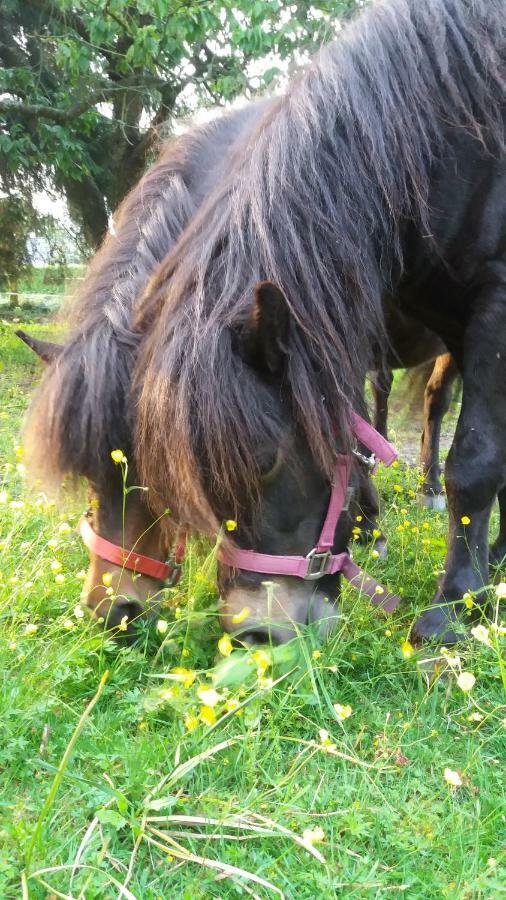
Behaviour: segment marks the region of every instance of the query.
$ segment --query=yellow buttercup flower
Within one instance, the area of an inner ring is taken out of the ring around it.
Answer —
[[[102,576],[102,582],[104,586],[109,587],[111,586],[113,578],[113,576],[111,572],[104,572]]]
[[[62,564],[61,562],[57,560],[53,560],[50,565],[51,570],[56,573],[57,572],[59,572],[62,568]]]
[[[157,621],[156,630],[157,630],[159,634],[163,635],[167,632],[168,628],[168,623],[166,620],[160,619]]]
[[[405,659],[406,658],[410,658],[414,653],[414,649],[411,643],[406,639],[401,645],[401,651]]]
[[[375,528],[374,530],[373,528],[372,534],[373,538],[377,539],[381,537],[381,532],[379,529]]]
[[[26,635],[30,635],[35,634],[38,630],[38,625],[33,623],[28,623],[25,627],[25,633]]]
[[[230,532],[236,530],[237,528],[237,523],[234,519],[230,519],[225,521],[225,529]]]
[[[118,449],[111,450],[111,457],[114,463],[117,464],[126,463],[127,459],[122,450]]]
[[[219,651],[224,657],[228,657],[232,653],[233,647],[232,642],[228,633],[224,633],[218,642],[218,647]]]
[[[216,721],[216,715],[215,711],[212,707],[208,705],[204,705],[201,709],[199,718],[205,725],[212,726]]]
[[[378,550],[374,549],[371,552],[371,556],[374,558],[379,558],[380,554]]]
[[[319,732],[320,743],[327,751],[336,749],[336,744],[331,741],[328,731],[325,729],[320,729]]]
[[[445,780],[450,786],[454,787],[458,787],[462,786],[462,779],[460,775],[457,771],[453,770],[448,767],[446,767],[443,774]]]
[[[70,619],[66,619],[63,623],[63,627],[64,629],[69,631],[73,629],[75,627],[75,623]]]
[[[186,729],[190,732],[196,729],[199,724],[199,720],[197,716],[188,714],[185,717],[184,722]]]
[[[165,700],[170,700],[174,698],[174,690],[171,688],[164,688],[159,691],[159,695],[160,699]]]
[[[398,484],[394,484],[393,486],[393,490],[398,493],[402,492],[403,490],[402,486]]]
[[[320,826],[316,826],[316,827],[312,829],[308,828],[303,831],[303,840],[307,843],[312,845],[316,843],[322,843],[325,839],[325,833]]]
[[[466,526],[470,524],[471,522],[471,520],[469,516],[465,515],[461,517],[461,523]]]
[[[240,704],[238,700],[234,698],[228,698],[224,705],[226,710],[226,711],[231,712],[236,710],[239,708]]]
[[[383,587],[379,585],[377,585],[375,589],[375,593],[379,595],[381,595],[385,592]]]
[[[350,704],[342,705],[338,703],[333,704],[333,708],[335,712],[338,719],[340,720],[344,720],[348,718],[352,715],[352,708]]]
[[[64,583],[65,579],[65,577],[63,574],[59,573],[60,574],[56,574],[55,579],[55,583],[60,584]]]
[[[314,650],[312,653],[312,657],[314,660],[318,660],[321,656],[322,655],[320,650]]]
[[[251,610],[249,607],[245,606],[240,612],[231,617],[234,624],[240,624],[250,616]]]
[[[67,534],[71,533],[71,528],[68,522],[62,522],[58,527],[58,529],[59,533],[64,535]]]
[[[194,682],[196,678],[196,672],[192,670],[189,670],[183,667],[176,667],[171,669],[169,674],[177,681],[182,684],[184,688],[190,688]]]
[[[252,658],[256,664],[259,671],[263,672],[271,666],[271,660],[267,653],[263,650],[259,649],[252,654]]]
[[[128,616],[126,615],[124,616],[123,616],[118,626],[118,629],[122,631],[126,631],[128,627]]]

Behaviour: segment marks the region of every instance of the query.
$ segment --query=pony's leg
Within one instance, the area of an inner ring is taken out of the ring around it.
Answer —
[[[437,637],[446,645],[462,638],[461,616],[465,614],[464,594],[468,591],[480,591],[489,581],[488,558],[488,536],[490,512],[496,496],[506,484],[506,405],[505,401],[506,367],[506,285],[499,284],[482,292],[475,307],[478,311],[471,318],[464,336],[463,353],[463,401],[456,431],[445,469],[449,514],[449,534],[445,573],[432,606],[423,613],[413,627],[413,636],[418,639]],[[485,604],[484,594],[480,593],[476,602]]]
[[[437,357],[430,377],[426,386],[424,398],[424,424],[421,443],[421,465],[424,478],[423,491],[423,506],[440,510],[445,508],[445,502],[440,478],[441,470],[439,458],[440,435],[442,421],[450,406],[452,395],[452,389],[458,370],[451,354],[447,353]]]
[[[490,549],[489,558],[490,564],[494,566],[506,566],[506,487],[498,492],[498,499],[500,519],[499,524],[499,532],[497,537]]]
[[[391,368],[382,368],[373,373],[371,381],[371,389],[373,397],[374,407],[374,414],[373,423],[376,430],[387,439],[388,437],[388,403],[393,380],[393,373]]]

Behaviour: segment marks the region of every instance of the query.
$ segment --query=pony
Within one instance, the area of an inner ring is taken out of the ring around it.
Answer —
[[[172,503],[178,520],[187,528],[216,534],[225,519],[238,521],[233,537],[236,553],[225,551],[220,570],[224,624],[230,626],[238,609],[253,610],[243,629],[256,634],[259,608],[265,608],[266,555],[277,577],[287,554],[309,559],[327,512],[337,460],[352,454],[354,412],[361,409],[365,373],[374,366],[374,347],[386,345],[384,307],[387,300],[439,336],[454,359],[463,381],[463,403],[445,471],[450,519],[445,573],[432,602],[413,627],[413,637],[455,642],[462,632],[463,593],[480,591],[488,581],[488,523],[495,496],[504,502],[506,415],[503,393],[506,359],[504,319],[506,306],[504,113],[506,12],[502,0],[386,0],[365,10],[267,110],[243,143],[224,177],[209,195],[140,298],[134,328],[143,335],[135,365],[134,391],[137,464],[155,513]],[[305,621],[315,582],[287,574],[275,578],[280,640],[287,620]],[[339,575],[322,564],[316,593],[321,600],[338,597]],[[349,525],[342,516],[331,549],[335,555],[349,537]],[[261,571],[237,562],[247,553],[264,556]]]
[[[170,250],[226,164],[240,135],[249,129],[265,99],[189,131],[164,143],[157,161],[125,199],[114,216],[114,226],[91,263],[82,287],[65,313],[70,329],[64,346],[39,340],[19,330],[18,334],[48,367],[32,401],[24,431],[29,469],[47,485],[58,486],[63,479],[84,477],[89,484],[90,509],[79,529],[92,554],[81,598],[92,614],[112,628],[121,626],[126,640],[135,637],[131,625],[146,608],[155,614],[167,576],[177,579],[181,552],[171,553],[177,538],[177,525],[167,511],[155,519],[146,504],[144,490],[129,491],[125,509],[123,483],[118,467],[128,461],[127,488],[138,484],[132,445],[132,411],[129,393],[131,374],[139,340],[131,325],[135,301],[166,252]],[[121,449],[117,458],[124,461],[116,467],[110,452]],[[151,559],[146,569],[144,558]]]

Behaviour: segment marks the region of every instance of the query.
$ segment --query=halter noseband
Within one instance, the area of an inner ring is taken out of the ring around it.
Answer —
[[[401,598],[388,592],[372,578],[364,573],[347,552],[331,554],[338,521],[342,512],[348,508],[349,498],[349,483],[352,460],[349,455],[340,455],[337,459],[329,504],[325,520],[316,545],[306,556],[273,555],[232,547],[221,547],[218,553],[219,560],[230,567],[268,575],[289,575],[312,581],[327,575],[340,573],[354,586],[368,594],[373,603],[391,613],[398,605]],[[396,449],[366,421],[354,412],[352,424],[352,430],[358,442],[368,448],[373,455],[369,458],[355,450],[355,454],[369,465],[374,473],[378,460],[388,466],[397,458]]]
[[[185,549],[185,541],[180,542],[176,547],[173,562],[162,562],[151,557],[137,553],[134,549],[128,550],[107,540],[96,533],[93,528],[89,519],[89,515],[82,515],[78,527],[78,531],[86,547],[102,559],[139,574],[147,575],[159,581],[168,581],[171,586],[177,584],[181,575],[181,567]]]

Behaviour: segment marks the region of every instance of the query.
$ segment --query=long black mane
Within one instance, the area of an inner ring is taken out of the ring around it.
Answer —
[[[259,103],[214,120],[164,144],[157,161],[125,199],[114,217],[114,228],[106,237],[88,270],[82,288],[63,311],[62,317],[69,330],[63,352],[48,369],[33,400],[25,433],[30,468],[44,480],[57,486],[65,475],[85,475],[103,489],[110,478],[110,451],[118,447],[130,456],[133,428],[130,401],[130,382],[139,336],[131,327],[134,305],[156,267],[177,240],[199,205],[221,174],[226,157],[238,135],[259,116]]]
[[[293,322],[284,391],[315,457],[330,477],[336,450],[336,432],[341,450],[350,443],[349,410],[360,394],[371,347],[381,341],[383,328],[382,296],[391,279],[402,269],[402,230],[409,221],[425,232],[429,221],[428,197],[432,168],[442,156],[455,129],[467,131],[490,153],[502,150],[506,11],[503,0],[386,0],[369,9],[318,56],[309,70],[267,112],[236,158],[234,166],[201,209],[151,283],[139,309],[138,328],[151,332],[143,343],[137,366],[138,408],[138,454],[145,484],[149,484],[161,508],[175,503],[179,517],[195,527],[217,527],[208,502],[208,485],[232,512],[242,497],[258,495],[260,473],[255,459],[258,446],[276,436],[279,426],[235,349],[235,338],[250,315],[255,280],[269,279],[279,284],[289,300]]]

